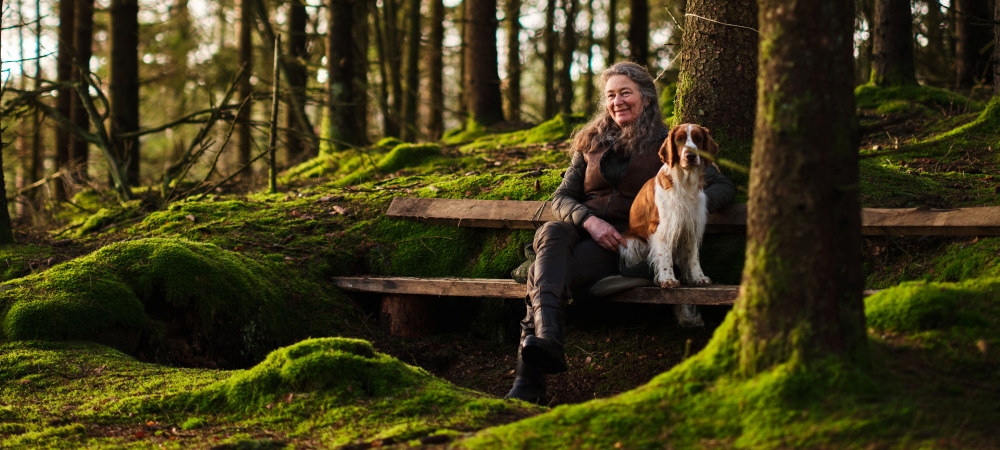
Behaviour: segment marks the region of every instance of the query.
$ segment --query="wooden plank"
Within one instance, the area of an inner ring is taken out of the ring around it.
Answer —
[[[535,229],[546,221],[554,219],[549,202],[537,201],[438,199],[396,197],[386,212],[387,217],[422,221],[427,223],[468,227],[525,229]],[[861,231],[863,235],[909,235],[1000,236],[1000,206],[985,206],[948,209],[909,208],[891,209],[867,208],[862,209],[862,224]],[[737,203],[709,216],[706,233],[745,233],[747,216],[746,204]]]
[[[378,293],[395,295],[410,294],[420,296],[439,296],[522,299],[526,293],[526,286],[511,279],[460,278],[375,277],[363,277],[337,277],[333,279],[335,286],[348,291]],[[630,303],[674,304],[717,305],[732,304],[738,295],[739,286],[723,285],[712,285],[705,287],[682,287],[670,289],[663,289],[656,287],[633,288],[608,298],[607,301]]]
[[[386,294],[409,294],[433,296],[476,297],[499,298],[523,298],[526,292],[525,285],[519,284],[512,279],[456,278],[383,277],[362,277],[337,277],[333,279],[335,286],[348,291],[381,293]]]
[[[899,209],[886,209],[864,208],[862,212],[862,234],[869,235],[939,235],[962,236],[1000,236],[1000,206],[985,206],[948,209],[911,208]]]
[[[523,229],[535,229],[545,222],[555,220],[549,201],[526,201],[423,198],[395,197],[386,212],[386,216],[392,218],[415,220],[425,223],[465,227]],[[736,203],[719,212],[710,214],[706,232],[715,233],[744,233],[746,221],[746,204]]]

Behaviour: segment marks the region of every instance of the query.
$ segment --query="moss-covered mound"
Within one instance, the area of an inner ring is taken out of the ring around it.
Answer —
[[[342,333],[349,309],[344,299],[334,296],[280,264],[255,261],[241,254],[223,250],[214,245],[179,239],[150,238],[111,244],[93,253],[56,266],[48,270],[0,285],[0,321],[3,340],[85,340],[106,344],[128,353],[167,363],[198,364],[184,358],[207,355],[213,366],[245,366],[258,361],[273,349],[310,336],[327,336]],[[187,346],[201,346],[201,349],[167,349],[174,339],[183,339]]]
[[[338,338],[309,339],[270,353],[263,362],[249,369],[229,371],[173,368],[140,362],[110,348],[94,344],[23,341],[0,344],[0,448],[335,448],[414,443],[445,443],[464,432],[537,414],[542,408],[499,399],[455,386],[387,355],[375,352],[368,341]]]
[[[749,379],[733,375],[734,341],[733,315],[728,316],[704,351],[641,387],[615,397],[555,408],[549,412],[523,421],[485,430],[461,443],[463,448],[844,448],[856,446],[859,435],[870,448],[918,447],[923,448],[991,448],[999,444],[994,432],[995,404],[975,400],[996,397],[996,388],[988,381],[1000,378],[1000,356],[991,350],[1000,346],[1000,279],[983,279],[957,283],[908,283],[882,291],[866,300],[866,315],[873,330],[874,369],[865,372],[829,363],[807,368],[793,360]],[[964,432],[942,439],[943,431],[958,426]],[[894,336],[893,351],[883,345],[887,333]],[[900,352],[899,348],[912,347],[912,352]]]

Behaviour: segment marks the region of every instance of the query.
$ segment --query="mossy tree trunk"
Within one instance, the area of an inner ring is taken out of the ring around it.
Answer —
[[[730,160],[743,167],[749,167],[754,124],[757,87],[757,0],[689,0],[687,4],[687,13],[682,36],[682,53],[680,57],[680,71],[675,101],[675,115],[678,123],[697,123],[709,128],[722,149],[720,157]],[[739,185],[746,185],[746,176],[738,171],[725,171]]]
[[[917,84],[915,73],[912,14],[909,0],[875,0],[874,22],[872,26],[873,44],[871,84],[884,87],[893,86],[913,85]]]
[[[734,309],[739,348],[737,358],[740,374],[755,375],[775,365],[791,361],[806,364],[830,358],[861,365],[868,359],[862,296],[864,280],[861,263],[860,200],[858,189],[858,127],[854,110],[852,63],[853,3],[833,0],[790,3],[779,0],[760,0],[760,77],[748,211],[747,261],[742,280],[742,293]]]

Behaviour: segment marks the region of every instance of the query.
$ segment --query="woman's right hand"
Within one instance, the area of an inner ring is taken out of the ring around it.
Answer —
[[[597,244],[607,250],[617,253],[620,246],[625,245],[625,241],[622,235],[610,224],[599,217],[591,215],[584,221],[583,226]]]

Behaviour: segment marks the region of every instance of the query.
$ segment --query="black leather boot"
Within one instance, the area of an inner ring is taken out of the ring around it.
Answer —
[[[545,375],[536,367],[526,364],[519,353],[515,374],[515,378],[511,389],[503,398],[512,399],[518,399],[538,404],[543,404],[546,392],[545,381]]]
[[[560,299],[556,298],[548,298],[543,294],[532,296],[531,301],[534,323],[534,334],[525,337],[521,344],[521,353],[525,363],[538,368],[542,373],[551,374],[564,372],[568,369],[564,353],[563,335],[564,319],[564,308]]]

